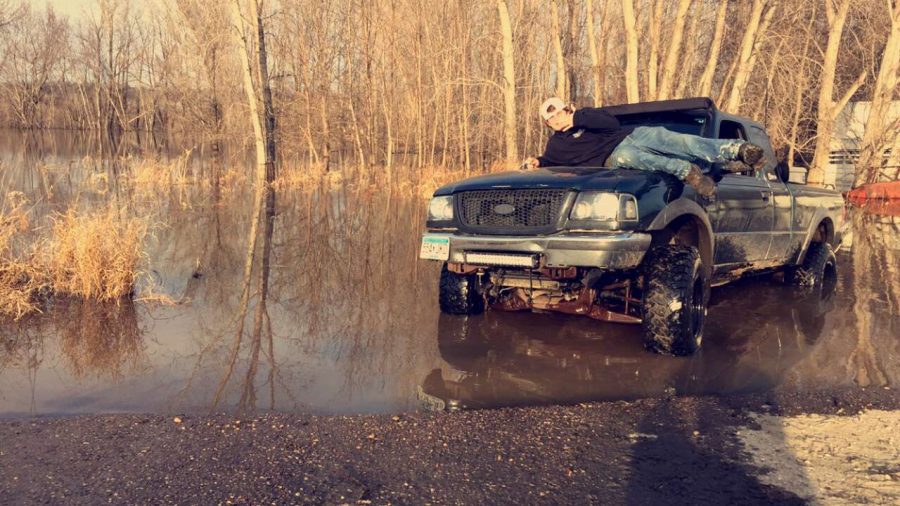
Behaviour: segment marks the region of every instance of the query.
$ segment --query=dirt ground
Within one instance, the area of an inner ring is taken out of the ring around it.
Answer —
[[[9,504],[237,504],[476,504],[480,503],[575,504],[777,504],[880,502],[897,503],[897,444],[889,428],[897,426],[900,399],[895,390],[878,389],[815,393],[655,399],[547,407],[385,415],[320,416],[288,414],[263,414],[251,416],[121,415],[2,420],[0,428],[0,503]]]
[[[752,416],[760,428],[739,430],[737,434],[755,464],[766,470],[760,477],[763,482],[792,492],[814,504],[840,505],[871,504],[900,504],[900,435],[896,432],[900,426],[900,412],[894,411],[870,410],[851,416],[813,414],[785,417],[761,414]]]

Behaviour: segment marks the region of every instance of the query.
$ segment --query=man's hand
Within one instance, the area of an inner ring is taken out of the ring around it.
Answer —
[[[538,159],[534,157],[529,157],[524,161],[523,166],[523,170],[531,170],[536,169],[541,165]]]

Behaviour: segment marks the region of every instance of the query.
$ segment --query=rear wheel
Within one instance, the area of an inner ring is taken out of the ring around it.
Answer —
[[[643,319],[642,325],[645,348],[663,354],[681,356],[691,355],[700,348],[707,309],[709,287],[698,250],[691,246],[669,245],[656,248],[649,252],[644,264]]]
[[[477,288],[478,278],[473,274],[457,274],[448,270],[445,264],[441,273],[439,287],[439,305],[442,312],[447,314],[464,315],[481,314],[484,310],[484,300]]]
[[[790,267],[785,273],[785,281],[789,284],[809,289],[815,289],[823,286],[827,278],[826,274],[829,269],[834,270],[836,265],[836,259],[833,250],[829,244],[820,242],[815,242],[810,244],[802,265]]]

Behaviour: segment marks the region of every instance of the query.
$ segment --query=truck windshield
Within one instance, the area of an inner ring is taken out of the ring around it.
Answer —
[[[707,120],[707,116],[706,111],[674,111],[670,112],[644,113],[628,115],[623,115],[618,117],[621,125],[628,127],[651,126],[660,126],[675,132],[697,135],[703,136]]]

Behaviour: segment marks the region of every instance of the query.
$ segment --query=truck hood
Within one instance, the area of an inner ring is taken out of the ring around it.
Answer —
[[[513,171],[474,177],[446,185],[435,191],[435,196],[448,195],[463,191],[501,189],[533,189],[537,188],[568,189],[579,191],[599,190],[633,194],[638,196],[660,186],[666,186],[677,181],[674,177],[663,173],[628,169],[566,168],[557,169],[540,169],[532,171]]]

